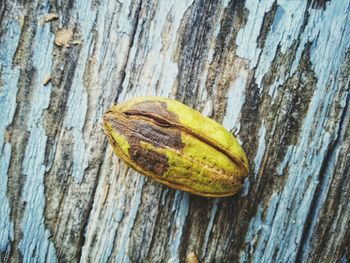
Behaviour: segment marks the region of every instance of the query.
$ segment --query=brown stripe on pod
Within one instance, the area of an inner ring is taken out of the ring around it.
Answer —
[[[125,137],[129,137],[129,129],[125,118],[123,118],[122,113],[118,112],[108,111],[103,117],[103,119],[104,125],[109,124],[113,129],[115,131],[120,134],[123,134]],[[104,128],[105,133],[107,137],[110,142],[114,147],[118,147],[118,146],[113,137],[109,132],[108,130]]]
[[[139,115],[150,116],[156,118],[158,117],[156,116],[162,117],[163,120],[168,120],[169,122],[178,123],[178,116],[174,113],[168,110],[167,107],[167,103],[163,102],[148,100],[149,101],[144,101],[137,103],[125,112],[126,114],[135,115]]]
[[[181,132],[175,128],[168,126],[169,127],[160,126],[153,122],[152,120],[142,119],[138,116],[136,117],[130,117],[129,120],[130,127],[134,130],[134,134],[139,140],[147,142],[157,147],[163,147],[161,148],[167,147],[179,150],[183,149],[185,145],[182,141],[181,136]]]
[[[152,120],[140,119],[140,116],[129,116],[129,123],[132,130],[131,135],[128,139],[129,144],[131,145],[129,152],[130,158],[134,161],[143,169],[149,171],[158,176],[163,175],[169,167],[168,161],[168,157],[153,150],[142,146],[142,142],[148,143],[159,148],[165,148],[165,147],[177,150],[181,150],[185,146],[181,139],[181,133],[173,128],[160,126],[152,122]]]
[[[168,161],[168,157],[149,148],[145,148],[141,143],[147,143],[157,148],[169,148],[180,151],[184,148],[184,144],[181,138],[181,132],[174,127],[157,122],[157,120],[149,116],[145,116],[139,113],[136,115],[127,114],[119,112],[109,112],[104,116],[104,121],[109,123],[116,132],[122,134],[128,142],[130,146],[128,154],[131,161],[137,165],[142,169],[150,172],[158,176],[163,175],[169,167]],[[112,144],[116,147],[118,147],[111,136],[107,134]]]
[[[169,166],[168,161],[168,157],[155,151],[154,150],[142,147],[139,140],[132,137],[130,143],[131,143],[129,151],[130,158],[136,162],[138,166],[140,166],[143,170],[148,171],[160,177],[161,176],[168,170]]]

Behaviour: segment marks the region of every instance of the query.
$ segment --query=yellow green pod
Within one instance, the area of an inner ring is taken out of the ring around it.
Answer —
[[[170,187],[203,196],[218,197],[233,195],[242,188],[243,182],[248,173],[248,160],[243,150],[233,135],[222,126],[213,120],[206,117],[189,107],[175,100],[158,97],[139,97],[111,107],[105,114],[103,118],[104,131],[113,147],[115,154],[138,172]]]

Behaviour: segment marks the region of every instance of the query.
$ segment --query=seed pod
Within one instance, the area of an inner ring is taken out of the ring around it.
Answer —
[[[242,188],[243,180],[248,174],[248,161],[243,150],[234,137],[223,126],[185,105],[175,100],[157,97],[139,97],[114,106],[107,111],[103,118],[104,131],[108,138],[116,155],[138,172],[170,187],[203,196],[214,197],[231,196]]]

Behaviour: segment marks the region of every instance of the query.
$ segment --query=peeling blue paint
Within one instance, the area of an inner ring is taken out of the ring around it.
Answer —
[[[241,109],[245,100],[245,96],[244,92],[246,87],[246,83],[248,78],[248,71],[244,69],[241,69],[237,78],[234,82],[232,86],[228,91],[227,100],[227,104],[225,114],[223,121],[223,125],[226,129],[231,130],[233,129],[235,133],[238,133],[240,129],[240,117]]]
[[[236,54],[240,57],[246,59],[250,61],[250,69],[253,69],[256,65],[258,61],[261,51],[261,49],[257,47],[257,39],[260,34],[264,16],[271,8],[274,2],[274,0],[263,1],[247,0],[245,6],[249,10],[248,19],[245,26],[238,32],[236,40],[237,48]]]
[[[0,198],[1,202],[0,211],[0,252],[9,255],[10,249],[10,245],[14,238],[14,226],[11,220],[10,215],[10,207],[9,202],[6,195],[7,191],[7,174],[10,161],[11,153],[11,147],[9,144],[5,144],[5,145],[2,149],[2,153],[0,157]]]
[[[339,87],[337,83],[339,66],[342,62],[350,45],[350,33],[349,2],[343,1],[333,1],[327,4],[325,9],[315,9],[305,10],[306,1],[278,1],[279,8],[289,11],[282,15],[278,11],[275,19],[274,30],[269,32],[256,71],[256,79],[259,89],[263,88],[261,81],[268,70],[275,55],[278,44],[283,53],[290,47],[293,41],[299,40],[298,49],[290,75],[296,70],[305,47],[309,41],[313,41],[310,53],[311,64],[317,79],[316,87],[301,129],[301,133],[297,145],[289,146],[285,158],[277,169],[278,174],[283,174],[284,169],[288,168],[287,180],[283,189],[278,195],[273,195],[267,208],[266,217],[262,219],[260,209],[252,221],[246,237],[247,243],[245,250],[241,255],[241,261],[250,260],[254,262],[268,262],[273,258],[279,262],[294,262],[298,250],[304,227],[319,180],[319,173],[328,148],[335,139],[334,134],[330,134],[326,129],[326,122],[335,97]],[[321,190],[314,211],[312,222],[316,222],[331,181],[331,173],[325,173],[322,181]],[[249,44],[252,49],[250,54],[244,53],[245,47],[238,48],[240,56],[250,59],[251,66],[255,65],[255,59],[250,55],[259,52],[256,42]],[[258,5],[247,0],[246,7],[251,13],[256,14]],[[314,224],[312,224],[306,238],[304,250],[308,250],[310,236],[314,234]],[[246,29],[242,28],[239,45],[246,45],[249,38],[244,33]],[[300,30],[305,12],[310,14],[304,30]],[[255,174],[259,169],[260,163],[258,156],[262,156],[261,152],[255,156]],[[257,233],[255,224],[263,225]],[[329,162],[330,168],[334,165],[334,160]],[[248,18],[247,26],[252,23]],[[310,123],[316,124],[311,127]],[[270,90],[271,94],[275,92]]]
[[[189,205],[189,194],[185,192],[176,191],[175,198],[173,204],[172,212],[175,212],[173,221],[171,225],[169,241],[169,254],[170,254],[168,262],[171,263],[175,263],[180,262],[179,257],[178,251],[181,243],[181,239],[184,229],[186,218],[188,213]]]
[[[4,29],[0,38],[0,82],[2,82],[0,88],[0,171],[0,198],[1,202],[0,211],[0,252],[8,256],[10,251],[10,245],[14,238],[14,225],[10,217],[11,210],[8,198],[7,199],[8,169],[10,164],[12,148],[10,144],[5,142],[5,135],[7,126],[11,124],[17,104],[16,103],[17,88],[20,72],[18,68],[12,66],[12,59],[16,51],[17,45],[20,37],[21,27],[18,21],[13,19],[5,19],[2,23],[2,28]]]
[[[87,48],[83,48],[79,54],[78,63],[74,76],[70,93],[67,101],[68,109],[65,121],[65,127],[72,130],[74,139],[73,154],[73,168],[72,175],[77,183],[81,183],[85,170],[88,166],[89,151],[87,149],[87,144],[84,139],[84,135],[83,128],[86,121],[86,117],[88,105],[88,96],[84,81],[84,74],[87,69],[86,68],[87,62],[91,56],[92,49]],[[96,13],[93,9],[90,2],[78,1],[76,4],[77,16],[79,19],[80,30],[83,46],[89,47],[92,45],[93,39],[92,29],[96,18]]]
[[[245,178],[244,180],[243,187],[241,194],[242,197],[244,197],[248,195],[250,187],[250,182],[249,178]]]
[[[306,261],[309,254],[311,250],[311,245],[310,243],[313,236],[315,232],[316,224],[317,226],[317,220],[315,219],[319,218],[320,211],[322,206],[326,200],[327,195],[330,185],[333,173],[335,166],[336,160],[338,156],[340,148],[338,144],[335,150],[331,157],[330,158],[327,165],[327,168],[324,175],[324,180],[320,188],[320,191],[318,199],[316,200],[315,209],[312,216],[315,220],[311,221],[309,229],[305,237],[305,240],[303,246],[303,251],[301,257]]]
[[[108,181],[110,174],[118,174],[116,170],[101,169],[104,171],[99,182],[94,200],[94,204],[89,219],[89,223],[86,229],[85,238],[86,241],[82,249],[82,255],[79,262],[93,261],[108,262],[113,256],[113,250],[118,245],[118,232],[123,221],[130,220],[129,214],[124,211],[128,201],[125,192],[127,189],[124,185],[121,186],[117,180],[112,180],[111,185]],[[119,173],[124,175],[128,169],[125,167],[119,171]],[[134,205],[139,200],[132,199],[130,204]],[[127,244],[119,244],[120,246],[124,246]],[[135,177],[136,181],[139,177]]]
[[[129,255],[128,257],[129,240],[132,229],[135,222],[136,217],[138,209],[141,203],[142,190],[144,185],[144,181],[145,179],[142,175],[139,180],[137,188],[135,192],[135,195],[132,202],[131,203],[131,208],[125,224],[126,224],[123,229],[120,240],[120,245],[117,254],[115,258],[115,262],[130,262]]]
[[[259,204],[257,211],[257,212],[254,218],[252,218],[249,224],[248,230],[246,234],[245,241],[246,245],[245,250],[240,253],[240,262],[248,262],[248,261],[250,254],[252,254],[254,250],[254,246],[256,242],[256,237],[261,228],[262,222],[262,218],[263,208],[262,204]]]
[[[35,35],[33,46],[33,65],[37,71],[37,78],[33,79],[32,92],[33,98],[28,120],[28,130],[30,135],[26,146],[22,169],[25,181],[22,193],[22,200],[25,204],[25,206],[21,228],[22,228],[22,237],[19,243],[19,249],[23,257],[23,262],[56,262],[57,260],[54,247],[50,240],[50,231],[46,229],[44,219],[45,196],[44,191],[45,156],[47,137],[42,122],[43,112],[49,105],[51,90],[51,84],[44,86],[42,83],[43,79],[51,73],[54,36],[50,31],[50,26],[49,24],[39,27]]]
[[[115,244],[116,233],[124,216],[124,213],[122,209],[121,204],[123,206],[125,202],[125,198],[122,197],[118,199],[118,203],[115,205],[119,207],[120,208],[114,209],[110,209],[109,213],[107,213],[111,215],[110,216],[105,218],[109,220],[106,223],[106,228],[109,230],[106,230],[106,235],[103,236],[103,238],[98,239],[100,244],[98,247],[100,249],[96,252],[100,254],[100,257],[96,257],[96,259],[98,258],[103,262],[107,262],[111,255]]]
[[[259,140],[257,150],[254,161],[254,179],[256,179],[265,153],[266,145],[265,138],[267,129],[265,125],[265,122],[263,121],[260,128],[259,133]]]
[[[209,217],[209,222],[206,230],[202,247],[202,258],[206,253],[208,244],[210,235],[212,231],[214,224],[214,220],[216,215],[218,211],[218,207],[219,199],[215,199],[212,205],[212,206]]]
[[[278,25],[285,13],[285,11],[282,6],[278,6],[276,12],[273,23],[271,27],[271,32],[275,33],[277,29]]]
[[[264,248],[270,240],[270,236],[274,237],[278,234],[272,226],[276,213],[277,207],[279,200],[279,194],[273,194],[270,199],[269,206],[267,209],[265,217],[263,217],[264,208],[261,203],[259,206],[257,212],[255,216],[251,221],[245,238],[246,245],[245,250],[241,252],[240,257],[240,262],[247,262],[252,255],[253,257],[252,262],[269,262],[272,257],[268,258],[264,258]]]
[[[154,17],[150,18],[150,24],[151,30],[148,31],[147,37],[143,37],[144,28],[141,26],[138,27],[135,35],[133,45],[130,51],[126,72],[126,76],[123,83],[124,88],[121,93],[121,97],[127,98],[128,94],[139,93],[150,95],[156,95],[167,97],[172,95],[178,73],[178,65],[173,56],[176,52],[177,46],[177,32],[180,27],[183,17],[188,8],[192,5],[193,0],[188,0],[184,1],[160,1],[156,2],[158,12],[154,12]],[[173,28],[164,34],[164,25],[167,25],[167,20],[170,16],[172,20],[171,24]],[[130,93],[129,85],[132,85],[133,89]],[[137,77],[132,73],[138,72]],[[158,91],[156,87],[161,87]]]
[[[279,165],[277,166],[276,171],[279,176],[282,176],[284,172],[285,167],[286,167],[289,162],[294,150],[295,146],[289,145],[291,146],[288,146],[285,157]]]
[[[165,204],[166,199],[167,195],[169,192],[169,188],[165,188],[163,191],[161,199],[161,205],[164,206]]]

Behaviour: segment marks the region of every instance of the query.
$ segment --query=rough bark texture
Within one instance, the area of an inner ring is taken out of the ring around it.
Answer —
[[[2,0],[0,6],[0,262],[183,262],[193,251],[202,262],[350,262],[350,87],[350,3],[346,0],[255,1],[131,0],[10,1]],[[215,119],[238,136],[249,158],[251,171],[242,193],[229,198],[203,198],[171,189],[149,180],[129,169],[114,156],[101,129],[101,116],[110,105],[128,98],[147,94],[176,98]]]

